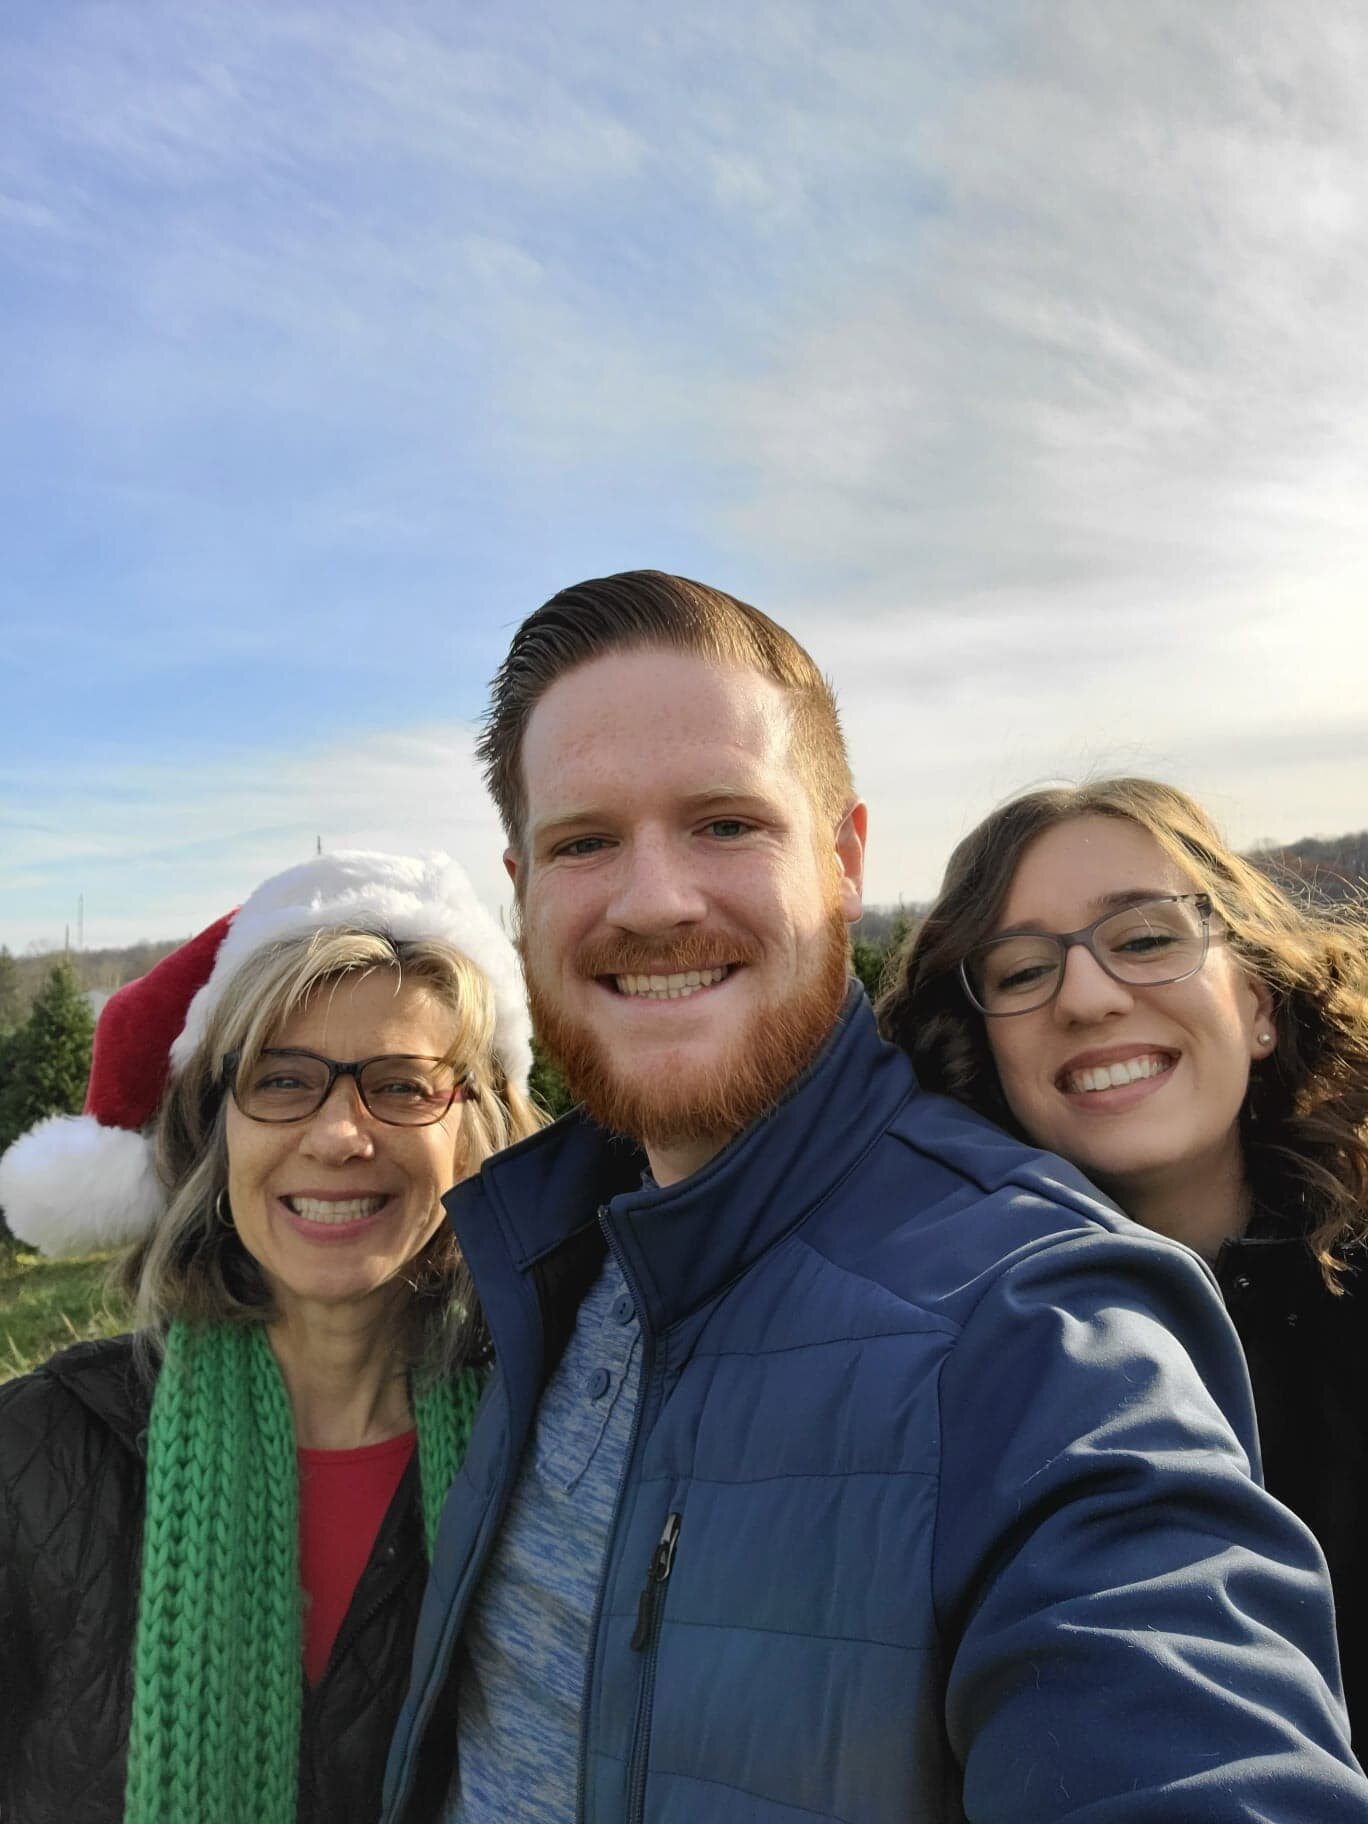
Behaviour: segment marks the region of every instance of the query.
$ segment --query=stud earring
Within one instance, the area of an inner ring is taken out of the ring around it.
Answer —
[[[1272,1045],[1273,1041],[1273,1034],[1269,1032],[1265,1031],[1258,1034],[1259,1043],[1263,1045]]]

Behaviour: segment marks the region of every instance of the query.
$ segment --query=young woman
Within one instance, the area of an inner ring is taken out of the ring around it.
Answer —
[[[1358,1269],[1368,1216],[1368,927],[1360,914],[1307,911],[1228,847],[1206,814],[1181,791],[1146,779],[1112,779],[1083,787],[1033,791],[995,810],[954,851],[940,895],[904,953],[880,1009],[886,1033],[913,1057],[923,1087],[948,1094],[1076,1165],[1138,1222],[1188,1244],[1211,1262],[1250,1362],[1268,1488],[1306,1521],[1325,1550],[1335,1587],[1346,1689],[1357,1742],[1368,1742],[1368,1573],[1361,1539],[1368,1522],[1368,1424],[1361,1392],[1368,1370],[1368,1293]]]
[[[439,1199],[488,1155],[539,1125],[524,1094],[530,1036],[512,947],[447,860],[339,853],[289,871],[107,1004],[100,1020],[86,1116],[42,1124],[0,1161],[0,1201],[16,1234],[55,1253],[137,1236],[123,1272],[139,1334],[74,1347],[0,1392],[0,1816],[40,1824],[127,1819],[132,1824],[372,1824],[392,1725],[405,1689],[429,1541],[469,1434],[485,1368],[484,1333]],[[142,1128],[160,1096],[154,1172]]]

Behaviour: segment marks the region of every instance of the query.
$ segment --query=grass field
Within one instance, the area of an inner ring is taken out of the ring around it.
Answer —
[[[23,1250],[0,1246],[0,1382],[23,1373],[74,1341],[110,1334],[127,1328],[127,1320],[107,1283],[109,1257],[101,1254],[51,1261]]]

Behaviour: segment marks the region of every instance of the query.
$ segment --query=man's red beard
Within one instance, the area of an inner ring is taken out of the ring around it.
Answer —
[[[838,1018],[848,983],[848,927],[838,908],[833,907],[818,940],[820,947],[809,978],[796,985],[787,1001],[755,1008],[708,1071],[652,1073],[648,1081],[632,1081],[612,1057],[601,1034],[588,1023],[567,1013],[539,976],[535,951],[522,933],[520,944],[533,1022],[540,1043],[560,1067],[573,1096],[602,1127],[648,1144],[669,1148],[704,1139],[731,1139],[774,1105],[812,1061]],[[681,973],[728,963],[749,966],[761,960],[760,948],[752,943],[697,932],[675,943],[668,951],[626,938],[588,946],[576,957],[576,973],[587,978],[633,974]]]

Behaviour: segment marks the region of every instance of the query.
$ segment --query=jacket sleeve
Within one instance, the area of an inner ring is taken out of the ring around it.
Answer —
[[[25,1603],[15,1489],[12,1485],[17,1460],[15,1446],[24,1440],[15,1437],[10,1405],[0,1389],[0,1720],[0,1820],[7,1818],[12,1759],[21,1738],[33,1680],[30,1627]]]
[[[963,1771],[965,1816],[975,1824],[1181,1824],[1267,1819],[1368,1820],[1368,1786],[1348,1747],[1327,1571],[1311,1534],[1257,1484],[1257,1438],[1244,1359],[1211,1277],[1188,1251],[1157,1238],[1092,1232],[1049,1239],[1010,1261],[979,1300],[946,1362],[941,1383],[942,1471],[935,1562],[937,1617],[946,1658],[947,1732]]]

